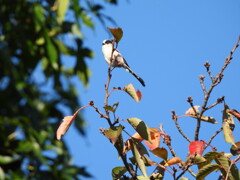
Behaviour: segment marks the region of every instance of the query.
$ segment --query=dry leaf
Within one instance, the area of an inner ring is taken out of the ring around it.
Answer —
[[[61,136],[64,136],[67,131],[71,125],[75,117],[73,116],[65,116],[62,123],[60,125],[58,129],[57,130],[56,134],[57,140],[61,140]]]
[[[90,106],[91,105],[86,105],[86,106],[79,108],[73,115],[69,116],[65,116],[62,123],[60,125],[57,130],[56,134],[57,140],[61,140],[61,136],[64,136],[69,128],[76,117],[79,111],[86,107]]]
[[[198,110],[200,106],[193,106],[193,109],[192,107],[188,109],[185,113],[187,115],[196,116],[196,115],[195,111],[196,111],[198,114],[199,110]],[[195,110],[194,112],[194,108]]]
[[[117,43],[120,41],[123,35],[123,33],[122,28],[118,27],[119,28],[109,28],[108,26],[108,28],[114,37]]]

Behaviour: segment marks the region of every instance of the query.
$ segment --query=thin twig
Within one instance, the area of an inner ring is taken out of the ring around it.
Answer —
[[[216,102],[209,106],[205,108],[206,111],[221,103],[224,101],[224,96],[222,96],[222,97],[217,99],[217,102]]]
[[[193,104],[193,100],[192,97],[189,96],[187,100],[188,104],[189,103],[195,114],[195,115],[199,114],[197,112],[197,108],[195,108]]]
[[[190,166],[191,165],[187,165],[187,167],[177,176],[176,180],[178,180],[184,173],[185,175],[186,170],[187,172],[188,170]]]
[[[100,116],[101,118],[105,118],[105,119],[109,120],[109,117],[105,115],[101,112],[100,111],[96,106],[95,106],[93,101],[91,101],[90,100],[89,105],[93,107]]]
[[[210,70],[210,64],[207,60],[206,63],[203,65],[205,66],[209,76],[212,82],[214,81],[214,78]]]
[[[222,132],[223,128],[222,127],[214,133],[207,143],[207,144],[211,144],[213,139],[221,132]],[[206,149],[208,147],[206,146],[204,149]]]
[[[169,136],[163,136],[164,140],[163,143],[165,143],[168,147],[173,157],[177,157],[177,155],[174,150],[172,146],[171,145],[171,137]],[[194,177],[196,177],[195,173],[190,169],[190,167],[187,169],[190,174]],[[159,128],[161,133],[162,131],[165,135],[166,134],[163,129],[162,125],[161,124]],[[178,163],[178,165],[181,169],[183,167],[182,163],[180,166]],[[175,176],[175,172],[174,170],[174,174]]]
[[[202,74],[199,78],[201,87],[204,94],[204,98],[205,97],[207,96],[206,85],[205,87],[204,82],[205,76],[203,75]]]
[[[207,92],[204,96],[204,102],[203,102],[201,111],[198,116],[196,129],[195,131],[195,135],[194,137],[195,141],[199,141],[198,140],[201,123],[201,118],[203,114],[206,110],[206,107],[211,93],[214,87],[218,85],[221,81],[223,77],[223,73],[226,68],[230,63],[233,57],[232,57],[235,51],[239,45],[240,40],[240,36],[239,36],[237,41],[234,47],[230,52],[229,56],[227,57],[223,66],[216,77],[214,79],[212,76],[212,83]]]
[[[176,126],[179,132],[187,141],[191,142],[191,140],[184,134],[179,125],[177,121],[177,117],[174,110],[172,110],[172,119],[173,119]]]

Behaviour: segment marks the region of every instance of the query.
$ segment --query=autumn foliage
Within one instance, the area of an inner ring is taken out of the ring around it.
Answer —
[[[188,97],[187,101],[190,107],[183,116],[177,116],[174,110],[172,112],[172,118],[179,133],[189,144],[188,148],[182,150],[186,152],[186,160],[182,160],[173,149],[171,140],[171,136],[164,132],[162,125],[157,128],[153,127],[148,127],[144,121],[136,117],[124,119],[116,118],[115,114],[118,107],[118,102],[111,105],[108,104],[108,98],[116,90],[122,91],[130,96],[135,102],[140,102],[142,98],[142,94],[140,90],[136,91],[133,85],[129,84],[122,88],[113,88],[109,90],[112,73],[111,66],[108,70],[108,79],[105,88],[105,97],[103,109],[104,113],[96,106],[92,100],[89,104],[75,112],[74,115],[64,117],[63,121],[56,133],[57,139],[61,141],[61,138],[67,131],[76,117],[77,113],[82,109],[88,107],[94,108],[98,114],[108,122],[109,128],[100,128],[100,132],[110,141],[117,151],[119,156],[123,162],[123,166],[119,166],[112,169],[112,180],[122,179],[159,180],[164,179],[165,173],[169,173],[174,179],[188,180],[184,176],[187,172],[194,178],[198,180],[202,180],[211,173],[215,171],[220,172],[220,178],[226,180],[235,180],[240,179],[238,170],[236,164],[240,158],[240,142],[236,142],[232,133],[234,130],[234,120],[233,116],[240,120],[240,113],[236,110],[230,110],[223,97],[219,98],[214,104],[208,106],[208,101],[212,91],[221,81],[223,77],[222,74],[225,69],[230,63],[234,52],[238,46],[240,39],[237,42],[219,73],[216,77],[210,76],[212,83],[207,91],[204,82],[205,76],[200,76],[200,81],[204,95],[204,100],[202,105],[194,105],[192,97]],[[201,123],[211,123],[215,125],[217,122],[214,117],[204,115],[206,111],[222,103],[224,103],[222,115],[222,124],[220,129],[211,137],[207,143],[203,140],[199,140],[199,131],[201,127]],[[186,136],[178,123],[178,118],[192,117],[197,123],[193,141]],[[232,143],[231,154],[227,154],[222,152],[217,152],[217,149],[211,145],[212,140],[223,130],[225,143]],[[113,46],[119,43],[123,35],[122,28],[108,28],[114,37],[113,41]],[[132,136],[127,132],[124,123],[128,123],[136,131]],[[148,167],[155,167],[155,169],[150,175],[148,172]],[[205,66],[209,74],[210,63],[206,62]],[[197,172],[193,172],[191,167],[197,165]],[[123,134],[127,135],[128,139],[124,139]],[[206,147],[211,147],[211,150],[206,151]],[[113,119],[109,118],[111,113],[113,114]],[[151,159],[157,157],[157,161]]]

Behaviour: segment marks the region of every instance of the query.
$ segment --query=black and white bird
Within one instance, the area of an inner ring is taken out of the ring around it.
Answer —
[[[117,49],[114,49],[114,52],[113,49],[113,41],[111,40],[104,40],[102,43],[102,51],[105,59],[108,64],[112,67],[122,67],[132,74],[144,87],[145,85],[145,84],[144,80],[137,75],[134,71],[132,71],[126,61],[121,54]],[[111,60],[111,55],[112,57],[112,63]],[[112,54],[112,50],[113,52],[113,56]]]

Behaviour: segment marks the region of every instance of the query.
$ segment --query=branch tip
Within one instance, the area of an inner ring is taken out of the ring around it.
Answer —
[[[207,60],[206,63],[204,65],[208,70],[210,68],[210,64]]]

